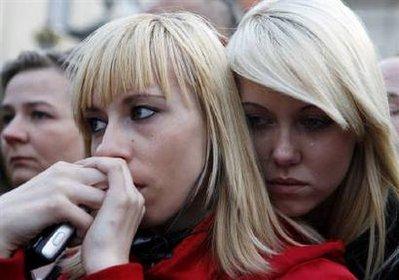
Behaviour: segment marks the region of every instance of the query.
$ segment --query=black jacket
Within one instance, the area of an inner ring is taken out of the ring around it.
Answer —
[[[386,211],[387,234],[386,243],[386,252],[385,256],[388,260],[396,251],[396,256],[385,266],[381,270],[372,280],[399,280],[399,202],[397,198],[394,194],[390,194],[388,200]],[[367,258],[367,251],[369,239],[368,232],[366,232],[354,241],[347,245],[345,257],[348,268],[360,279],[364,279],[365,269]]]

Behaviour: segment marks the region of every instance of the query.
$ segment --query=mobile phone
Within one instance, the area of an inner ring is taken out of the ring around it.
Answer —
[[[51,263],[55,261],[58,257],[65,249],[70,240],[74,237],[75,233],[75,228],[68,223],[62,223],[48,228],[44,230],[41,234],[32,241],[26,250],[26,255],[27,265],[29,269],[34,269]]]

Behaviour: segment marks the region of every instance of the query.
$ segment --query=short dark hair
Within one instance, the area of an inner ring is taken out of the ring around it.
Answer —
[[[41,53],[34,51],[23,51],[16,59],[12,60],[5,64],[1,72],[1,95],[3,96],[6,88],[11,79],[16,75],[20,73],[28,70],[46,68],[54,68],[64,73],[66,66],[66,58],[69,52],[58,53],[54,52],[50,53]]]

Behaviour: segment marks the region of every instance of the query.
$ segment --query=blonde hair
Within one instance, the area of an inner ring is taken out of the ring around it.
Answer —
[[[201,18],[189,13],[166,13],[161,15],[141,14],[114,21],[102,27],[86,40],[75,50],[70,59],[70,72],[73,82],[73,89],[75,97],[74,108],[76,120],[84,134],[86,130],[82,118],[82,111],[91,105],[94,92],[99,93],[105,103],[111,102],[114,96],[130,90],[141,92],[153,84],[158,84],[168,99],[170,92],[170,81],[173,77],[185,95],[194,94],[198,100],[205,120],[208,140],[206,164],[202,178],[207,194],[208,205],[213,210],[214,216],[213,232],[210,232],[213,252],[221,268],[231,276],[269,270],[271,265],[261,256],[278,253],[285,244],[298,244],[290,238],[281,225],[277,216],[273,210],[256,163],[240,102],[224,49],[215,31]],[[297,225],[292,224],[312,241],[318,239]],[[85,135],[87,143],[91,140]]]
[[[339,0],[276,0],[261,2],[246,14],[228,45],[228,55],[233,71],[241,76],[259,84],[321,108],[345,130],[352,131],[358,139],[351,166],[348,172],[347,177],[339,188],[340,198],[332,211],[328,238],[339,238],[349,243],[368,230],[370,239],[367,263],[366,277],[371,278],[383,264],[384,258],[386,229],[384,213],[389,189],[399,194],[399,161],[394,148],[393,133],[390,122],[388,104],[382,78],[378,66],[374,48],[360,21],[354,13]]]

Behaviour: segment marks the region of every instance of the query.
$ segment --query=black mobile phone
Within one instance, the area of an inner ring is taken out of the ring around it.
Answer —
[[[75,235],[75,228],[68,223],[62,223],[45,229],[39,236],[34,239],[26,249],[26,257],[27,265],[30,270],[49,264],[55,261],[58,257],[65,249],[69,242]]]

